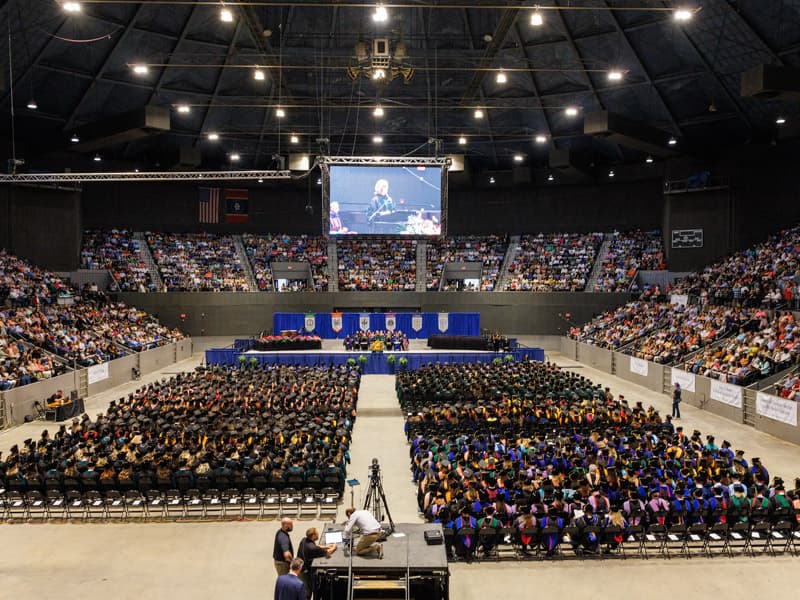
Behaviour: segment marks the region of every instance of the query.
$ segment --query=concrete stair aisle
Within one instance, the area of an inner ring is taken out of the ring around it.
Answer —
[[[509,237],[508,245],[504,259],[499,272],[497,282],[494,288],[494,291],[504,291],[508,278],[508,267],[516,256],[521,239],[521,235],[514,235]]]
[[[146,265],[157,290],[161,291],[163,288],[163,282],[157,265],[152,255],[144,232],[134,232],[133,238],[138,241],[142,258]]]
[[[245,274],[246,279],[249,287],[249,290],[254,292],[259,291],[256,279],[253,272],[251,263],[240,234],[232,236],[234,247]]]
[[[423,240],[417,241],[416,264],[416,292],[426,292],[427,263],[427,241]]]
[[[605,259],[614,237],[614,233],[606,233],[602,243],[596,255],[593,269],[588,279],[584,292],[590,292],[594,291],[594,287],[602,270]]]
[[[337,243],[335,236],[331,236],[328,241],[327,252],[328,278],[328,290],[326,291],[334,292],[338,291],[338,266]]]

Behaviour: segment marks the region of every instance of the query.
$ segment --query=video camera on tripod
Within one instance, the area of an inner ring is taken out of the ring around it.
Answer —
[[[373,458],[369,470],[369,475],[370,483],[364,505],[365,509],[369,510],[378,521],[382,521],[385,514],[389,523],[389,533],[394,532],[395,526],[391,516],[382,485],[381,479],[379,462],[377,458]]]

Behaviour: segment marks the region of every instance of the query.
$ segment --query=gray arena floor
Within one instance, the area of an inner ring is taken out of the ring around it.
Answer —
[[[272,541],[278,524],[274,522],[155,523],[143,524],[10,524],[0,526],[0,598],[31,599],[73,597],[80,594],[121,599],[161,598],[196,600],[227,598],[272,598],[275,575],[271,560]],[[451,564],[451,599],[458,600],[497,598],[569,597],[580,598],[601,594],[621,598],[723,597],[727,600],[750,597],[759,592],[775,597],[796,593],[796,574],[800,558],[739,558],[515,563]],[[408,464],[408,451],[403,432],[403,419],[395,398],[392,376],[364,377],[348,475],[367,483],[368,464],[378,457],[390,510],[395,522],[419,522]],[[682,422],[686,429],[698,428],[747,451],[747,456],[761,456],[771,473],[789,480],[800,473],[800,448],[686,405]],[[548,353],[548,358],[604,384],[634,402],[638,400],[667,412],[670,399],[564,358],[556,353]],[[142,380],[91,398],[86,404],[90,415],[102,411],[109,401],[150,380],[196,366],[202,357],[196,356]],[[13,444],[40,433],[45,424],[38,422],[0,433],[0,448],[5,452]],[[306,528],[319,522],[296,521],[293,537],[296,546]],[[365,490],[356,487],[354,502],[359,505]],[[197,340],[196,350],[205,346],[205,340]]]

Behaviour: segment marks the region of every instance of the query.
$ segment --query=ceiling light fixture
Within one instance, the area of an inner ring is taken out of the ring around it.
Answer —
[[[138,75],[143,75],[148,73],[149,69],[147,65],[141,64],[136,64],[131,68],[133,68],[133,72]]]
[[[608,174],[609,178],[611,178],[615,177],[615,173],[614,170],[610,170]]]
[[[693,11],[685,8],[679,8],[674,11],[673,15],[675,20],[679,22],[686,22],[692,19],[693,15]]]
[[[264,71],[259,68],[256,68],[253,73],[253,78],[258,81],[262,81],[265,80],[265,75]]]
[[[458,139],[458,144],[461,145],[466,145],[467,143],[467,138],[463,136],[460,136]]]
[[[646,163],[650,164],[654,162],[654,160],[652,156],[648,155],[645,161]]]
[[[316,182],[316,185],[322,185],[322,179],[320,178],[318,178]]]
[[[222,8],[219,13],[219,17],[222,22],[228,23],[233,22],[233,14],[230,10],[226,8]]]
[[[507,82],[507,76],[503,71],[499,71],[496,76],[496,82],[500,84],[503,84]]]
[[[566,116],[570,117],[574,117],[578,115],[578,109],[575,107],[569,107],[565,109],[565,112]]]
[[[374,108],[373,112],[373,116],[377,117],[381,117],[384,116],[384,109],[379,105],[378,105]]]
[[[237,152],[232,152],[229,156],[229,157],[232,162],[236,162],[240,160],[240,154]]]
[[[285,110],[281,108],[277,108],[275,112],[276,117],[279,118],[284,118],[286,115]]]
[[[778,117],[775,122],[778,125],[782,125],[786,123],[786,118],[782,117]]]
[[[673,146],[677,144],[677,140],[675,137],[671,137],[668,141],[668,145]]]
[[[77,133],[73,133],[70,139],[71,142],[74,143],[79,143],[80,139]]]
[[[622,71],[616,70],[611,70],[607,73],[607,77],[609,81],[618,81],[622,80],[623,76],[623,75]]]
[[[547,142],[547,136],[540,134],[535,136],[534,141],[538,144],[543,144]]]
[[[554,176],[552,174],[548,174],[547,180],[551,182],[554,181]]]
[[[376,7],[372,17],[373,21],[380,23],[388,21],[388,12],[386,8],[380,3]]]
[[[257,180],[259,184],[263,183],[264,179],[263,181],[263,178],[260,178]]]
[[[378,68],[373,70],[372,75],[372,79],[375,80],[382,80],[386,78],[386,72],[383,68]]]
[[[186,114],[190,113],[191,109],[189,105],[185,104],[181,104],[177,106],[177,112],[182,114]]]
[[[95,154],[93,158],[93,161],[96,162],[100,162],[102,161],[102,157],[98,154]]]
[[[35,99],[31,98],[26,105],[28,109],[32,110],[36,110],[38,109],[38,105]]]
[[[489,179],[489,184],[493,184],[495,183],[495,179],[492,175]]]
[[[384,143],[383,142],[383,137],[379,135],[375,135],[372,139],[373,143],[378,144]]]
[[[534,11],[531,15],[530,22],[533,27],[538,27],[543,25],[543,16],[539,10],[537,5]]]
[[[475,119],[482,119],[484,115],[483,110],[479,109],[475,109],[473,115]]]
[[[290,138],[290,143],[293,144],[298,144],[299,142],[299,137],[296,135],[291,135]]]
[[[513,157],[514,162],[520,163],[523,162],[524,158],[524,156],[520,154],[515,154]]]
[[[76,13],[81,11],[82,7],[80,3],[72,1],[62,2],[62,7],[65,12],[72,13]]]
[[[217,133],[213,133],[213,132],[208,134],[207,139],[210,141],[216,141],[219,139],[219,135]]]

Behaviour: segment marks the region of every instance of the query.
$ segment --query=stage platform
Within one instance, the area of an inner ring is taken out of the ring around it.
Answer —
[[[435,529],[441,531],[441,524],[411,524],[396,524],[396,529],[384,543],[384,556],[382,560],[375,556],[352,556],[352,568],[355,589],[387,590],[404,588],[406,573],[411,577],[412,598],[436,600],[448,600],[449,572],[445,545],[428,545],[424,538],[424,531]],[[347,545],[343,542],[330,558],[315,559],[312,568],[316,579],[318,598],[346,598],[350,557]],[[326,532],[330,530],[342,531],[344,525],[327,525],[319,543],[324,543]]]

